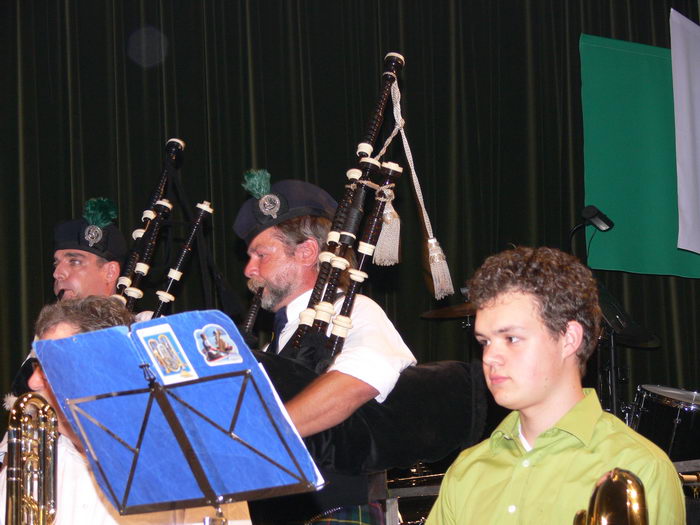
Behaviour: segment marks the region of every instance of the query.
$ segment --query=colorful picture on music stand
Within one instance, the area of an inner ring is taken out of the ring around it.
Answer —
[[[167,323],[136,330],[136,332],[153,366],[165,385],[173,384],[196,379],[199,377],[171,328]]]
[[[222,326],[215,324],[208,324],[201,329],[195,330],[194,335],[195,344],[199,352],[203,357],[205,363],[209,366],[216,366],[239,363],[243,360],[241,355],[233,340],[227,332]]]

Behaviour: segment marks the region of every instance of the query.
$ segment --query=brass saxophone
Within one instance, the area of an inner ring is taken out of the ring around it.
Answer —
[[[56,412],[44,398],[35,393],[28,393],[19,397],[13,405],[9,419],[8,434],[6,512],[5,525],[49,525],[53,523],[56,515],[56,453],[58,434],[57,427],[58,423]]]
[[[648,525],[648,515],[643,484],[639,478],[631,472],[623,469],[616,468],[605,475],[603,481],[596,486],[589,501],[588,511],[580,510],[575,514],[573,525],[602,525],[606,524],[625,525]]]

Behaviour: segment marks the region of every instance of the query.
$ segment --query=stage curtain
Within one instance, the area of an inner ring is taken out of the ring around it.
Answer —
[[[338,0],[160,1],[68,0],[50,2],[11,0],[0,3],[0,64],[4,76],[0,88],[0,178],[3,190],[0,194],[0,385],[5,392],[32,339],[32,323],[42,305],[51,301],[52,227],[59,221],[78,216],[87,197],[108,196],[118,203],[121,228],[128,233],[135,227],[159,175],[164,141],[175,136],[188,142],[181,177],[187,206],[209,199],[216,212],[207,236],[217,265],[242,303],[249,299],[243,280],[244,250],[230,229],[237,210],[246,197],[239,183],[244,169],[267,168],[275,179],[298,178],[316,182],[338,197],[377,96],[384,53],[397,50],[407,57],[401,80],[406,128],[435,232],[447,255],[455,286],[460,287],[487,255],[518,244],[567,247],[568,230],[578,222],[583,202],[583,143],[578,42],[581,33],[669,47],[669,8],[698,21],[696,0],[431,0]],[[696,281],[689,279],[602,272],[601,278],[637,321],[658,333],[664,346],[658,351],[621,350],[621,363],[630,366],[630,384],[654,383],[700,389]],[[427,290],[421,229],[408,180],[400,181],[396,206],[402,217],[402,264],[393,268],[372,268],[367,292],[385,307],[420,360],[478,358],[471,332],[458,321],[427,322],[418,318],[422,312],[460,302],[459,296],[436,303]],[[197,260],[193,260],[176,304],[177,311],[204,307]],[[187,230],[182,209],[178,206],[169,236],[176,248]],[[403,162],[399,146],[391,148],[387,159]],[[575,251],[582,256],[585,242],[576,238]]]

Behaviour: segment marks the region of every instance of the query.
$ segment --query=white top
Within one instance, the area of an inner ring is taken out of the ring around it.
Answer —
[[[54,525],[137,525],[160,524],[182,525],[187,524],[202,524],[205,517],[215,517],[214,507],[167,511],[121,516],[115,508],[103,494],[91,474],[87,459],[77,450],[69,439],[59,435],[57,450],[57,513]],[[222,506],[229,525],[251,525],[246,502]],[[6,489],[6,467],[0,471],[0,525],[5,523]],[[0,460],[4,459],[7,449],[7,434],[0,446]]]
[[[522,427],[520,423],[518,425],[519,438],[523,447],[527,453],[533,449],[533,448],[527,440],[522,432]]]
[[[400,373],[407,367],[416,364],[416,359],[380,306],[370,298],[357,294],[351,317],[353,325],[346,339],[341,353],[337,355],[329,370],[336,370],[361,380],[377,389],[380,393],[375,399],[379,402],[383,402],[396,384]],[[279,349],[283,348],[294,334],[299,324],[299,314],[306,309],[312,291],[308,290],[288,304],[287,309],[288,322],[279,337]],[[339,313],[343,300],[342,296],[335,304],[335,312]]]

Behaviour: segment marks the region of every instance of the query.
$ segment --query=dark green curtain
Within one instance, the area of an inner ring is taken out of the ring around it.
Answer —
[[[216,211],[207,237],[216,262],[242,302],[249,300],[242,275],[245,259],[230,227],[245,194],[240,186],[241,172],[251,167],[266,167],[275,177],[308,179],[340,197],[346,169],[354,165],[354,151],[376,98],[384,53],[398,50],[408,60],[401,79],[407,130],[437,237],[446,252],[456,286],[461,285],[486,256],[515,244],[564,246],[583,205],[583,168],[578,39],[584,33],[669,47],[668,13],[671,6],[697,22],[699,9],[695,0],[446,0],[226,1],[14,0],[1,4],[0,173],[0,308],[0,385],[5,392],[32,339],[32,323],[41,306],[51,300],[52,225],[80,214],[85,198],[108,195],[118,202],[122,230],[132,231],[159,175],[164,141],[179,136],[188,143],[182,177],[188,206],[209,199]],[[621,350],[620,357],[631,369],[630,386],[646,382],[700,389],[696,281],[688,279],[609,273],[600,276],[636,320],[658,333],[664,345],[657,351]],[[469,332],[456,321],[430,322],[418,319],[421,312],[457,302],[457,297],[436,303],[427,290],[420,225],[407,179],[399,187],[397,208],[402,216],[402,265],[372,270],[367,293],[383,304],[420,360],[477,357]],[[198,263],[194,260],[176,306],[180,310],[204,307]],[[169,236],[175,244],[184,236],[184,213],[179,209]],[[403,164],[399,146],[388,157]],[[584,254],[583,241],[577,240],[574,251]]]

